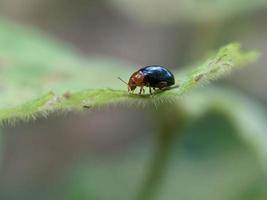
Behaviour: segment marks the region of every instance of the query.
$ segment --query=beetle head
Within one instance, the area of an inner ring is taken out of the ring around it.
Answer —
[[[138,72],[133,73],[129,80],[128,85],[128,91],[132,91],[136,89],[137,86],[141,86],[144,85],[144,74],[140,71],[136,71]]]

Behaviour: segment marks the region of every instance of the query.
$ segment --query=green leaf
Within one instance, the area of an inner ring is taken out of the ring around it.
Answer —
[[[253,61],[258,57],[258,53],[253,51],[247,52],[241,52],[239,44],[233,43],[221,48],[215,56],[207,60],[204,64],[197,67],[191,71],[185,78],[179,77],[180,71],[173,72],[175,73],[179,88],[168,91],[162,92],[152,97],[148,95],[128,95],[125,85],[116,79],[117,76],[127,79],[134,70],[127,67],[122,67],[122,63],[110,61],[91,59],[85,59],[79,56],[72,48],[67,45],[62,45],[50,38],[45,37],[41,34],[27,28],[18,27],[7,22],[0,21],[0,75],[1,83],[0,87],[1,91],[0,106],[0,122],[6,121],[11,123],[17,120],[31,120],[41,116],[47,116],[50,112],[61,111],[77,110],[116,103],[127,102],[127,104],[142,105],[147,102],[152,102],[156,104],[159,102],[173,100],[171,97],[178,97],[188,91],[195,86],[220,77],[231,70]]]
[[[267,136],[266,132],[267,128],[267,123],[266,125],[267,118],[266,109],[262,105],[255,101],[235,91],[215,87],[204,90],[199,90],[187,96],[180,102],[185,110],[191,117],[191,119],[196,118],[204,114],[211,109],[216,110],[224,114],[233,123],[237,130],[236,132],[245,143],[255,152],[259,159],[266,173],[267,171]]]
[[[244,64],[250,63],[258,58],[259,54],[255,51],[243,52],[240,49],[240,45],[237,43],[233,43],[221,48],[215,57],[209,59],[201,65],[195,69],[186,76],[182,82],[176,95],[181,95],[185,92],[197,85],[211,81],[229,73],[232,70],[244,66]],[[179,72],[176,72],[177,76],[179,75]]]

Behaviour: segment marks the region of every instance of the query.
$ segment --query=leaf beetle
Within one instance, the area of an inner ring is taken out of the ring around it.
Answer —
[[[139,94],[145,93],[144,86],[149,87],[149,93],[152,94],[152,88],[155,92],[156,89],[163,90],[175,84],[175,80],[174,76],[169,70],[162,66],[158,65],[150,65],[152,66],[147,66],[140,69],[132,74],[129,79],[128,83],[127,83],[120,78],[119,79],[128,85],[128,92],[134,92],[134,91],[137,87],[141,87],[140,88]]]

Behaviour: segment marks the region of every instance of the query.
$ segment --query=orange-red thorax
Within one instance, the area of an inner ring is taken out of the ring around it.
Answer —
[[[136,89],[137,86],[144,86],[144,74],[140,71],[136,71],[138,72],[134,72],[131,76],[128,83],[129,90],[131,90],[131,91]]]

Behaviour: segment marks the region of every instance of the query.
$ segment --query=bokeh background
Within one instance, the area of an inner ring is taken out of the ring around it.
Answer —
[[[74,1],[58,0],[0,0],[0,18],[11,20],[22,26],[32,26],[57,39],[70,44],[85,58],[111,59],[134,67],[158,64],[174,69],[190,66],[206,57],[210,51],[233,41],[238,41],[246,48],[258,49],[262,54],[260,60],[252,66],[239,71],[216,83],[221,86],[235,89],[266,107],[267,101],[267,66],[267,2],[263,0],[218,0],[214,1],[178,0],[97,0],[78,0]],[[4,129],[1,140],[1,160],[0,177],[1,199],[21,199],[104,200],[124,200],[137,199],[145,178],[149,173],[151,160],[157,147],[157,135],[153,117],[146,109],[116,108],[99,109],[85,114],[54,115],[48,118],[28,123],[21,123]],[[192,125],[187,127],[182,137],[173,138],[173,145],[168,154],[168,165],[163,165],[161,178],[153,180],[157,184],[147,199],[167,200],[172,199],[197,200],[260,200],[267,199],[267,186],[266,175],[257,156],[237,135],[235,127],[230,120],[215,111],[210,111]]]

